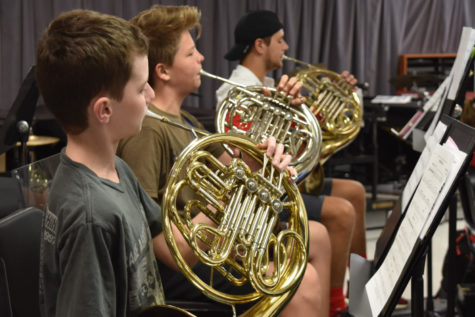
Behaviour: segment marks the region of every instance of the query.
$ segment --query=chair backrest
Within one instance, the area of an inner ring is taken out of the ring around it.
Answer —
[[[6,274],[6,269],[4,260],[0,257],[0,316],[8,317],[12,317],[12,311],[11,307],[9,291],[8,286],[8,280]]]
[[[0,287],[3,291],[0,295],[8,294],[9,298],[7,299],[11,308],[12,316],[18,317],[29,316],[40,316],[39,307],[39,266],[40,246],[41,228],[43,212],[39,209],[33,207],[29,207],[13,212],[8,216],[0,220],[0,265],[4,264],[3,268],[5,272]],[[5,302],[5,298],[1,298],[0,302]]]
[[[470,168],[461,180],[460,188],[459,189],[461,202],[465,220],[466,223],[472,233],[475,234],[475,168]]]
[[[0,177],[0,219],[8,215],[14,211],[25,207],[25,203],[22,191],[20,184],[16,178],[12,177]]]

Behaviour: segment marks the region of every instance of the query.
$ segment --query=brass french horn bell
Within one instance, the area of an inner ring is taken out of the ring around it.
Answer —
[[[330,157],[334,153],[340,150],[351,143],[356,137],[360,130],[363,117],[363,110],[362,103],[358,95],[340,74],[310,64],[284,55],[283,59],[296,63],[305,67],[298,70],[295,75],[298,80],[302,82],[303,88],[308,94],[307,103],[311,111],[317,118],[322,131],[322,147],[320,159],[320,164],[324,164]]]
[[[199,130],[192,133],[202,135],[190,143],[177,158],[168,178],[162,204],[164,234],[174,260],[181,271],[200,291],[213,300],[234,306],[241,303],[257,302],[241,316],[274,316],[280,313],[295,292],[303,276],[307,263],[308,241],[309,236],[307,216],[304,204],[297,187],[286,171],[280,172],[273,167],[270,160],[263,151],[257,148],[256,142],[248,137],[232,133],[210,135]],[[192,268],[185,260],[172,231],[175,226],[201,263],[209,267],[211,274],[210,280],[203,280],[193,272]],[[254,172],[241,157],[233,157],[229,164],[223,164],[206,149],[215,142],[236,149],[258,162],[262,167]],[[254,291],[241,294],[223,291],[214,285],[212,277],[217,274],[222,275],[227,283],[238,289],[248,283]],[[197,198],[187,202],[182,211],[177,209],[177,197],[185,190],[193,190]],[[194,129],[149,111],[147,115],[190,131]],[[284,209],[290,212],[287,229],[277,227],[279,215]],[[193,222],[193,217],[198,213],[204,214],[207,220],[200,223]],[[283,201],[282,196],[288,196],[287,200]]]
[[[302,179],[317,165],[320,155],[322,140],[322,133],[317,120],[304,103],[297,106],[291,105],[292,97],[276,90],[272,87],[266,87],[270,95],[268,96],[263,93],[264,87],[252,86],[246,86],[206,72],[202,70],[201,75],[227,83],[233,86],[229,91],[226,97],[220,104],[217,110],[215,122],[216,131],[220,133],[231,132],[246,135],[257,143],[262,143],[270,136],[274,136],[277,142],[284,145],[286,153],[293,155],[291,164],[297,170],[298,179]]]

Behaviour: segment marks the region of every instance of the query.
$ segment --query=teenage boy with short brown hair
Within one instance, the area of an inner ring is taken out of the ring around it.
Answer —
[[[52,21],[42,36],[37,49],[37,80],[44,102],[66,131],[68,143],[61,153],[60,163],[53,181],[43,222],[40,257],[40,307],[43,316],[133,316],[148,307],[164,303],[164,296],[155,256],[171,266],[175,266],[162,235],[160,208],[146,193],[137,181],[133,173],[124,162],[114,155],[120,139],[136,134],[140,131],[148,102],[155,96],[148,82],[148,41],[138,28],[123,19],[87,10],[77,10],[64,13]]]

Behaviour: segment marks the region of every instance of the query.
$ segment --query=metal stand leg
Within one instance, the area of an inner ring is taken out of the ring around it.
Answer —
[[[373,170],[372,191],[372,200],[375,201],[377,200],[377,195],[378,175],[379,170],[378,172],[379,167],[378,162],[378,153],[379,149],[378,144],[378,122],[377,115],[375,114],[373,119],[372,126],[372,132],[373,154]]]
[[[455,269],[453,260],[456,256],[455,251],[456,237],[457,205],[457,201],[455,195],[451,200],[448,210],[449,212],[449,231],[448,254],[448,271],[447,299],[447,310],[446,317],[453,317],[455,313],[455,306],[456,286],[454,278],[454,269]]]
[[[426,316],[434,316],[434,306],[432,292],[432,241],[430,241],[428,245],[427,260],[427,289],[426,310]]]
[[[428,317],[440,317],[440,314],[438,312],[434,311],[434,300],[432,292],[433,285],[433,281],[432,258],[432,240],[431,240],[428,245],[427,262],[427,294],[426,303],[425,316]]]
[[[421,257],[418,262],[414,269],[411,279],[411,316],[415,317],[419,317],[424,315],[424,292],[423,277],[424,271],[425,257]]]

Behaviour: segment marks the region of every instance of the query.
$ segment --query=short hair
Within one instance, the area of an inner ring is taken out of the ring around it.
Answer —
[[[188,6],[163,6],[154,5],[150,9],[140,12],[138,15],[131,19],[131,23],[139,27],[149,40],[149,82],[153,88],[154,80],[153,74],[155,67],[158,63],[163,63],[167,65],[172,65],[175,56],[178,51],[181,35],[184,31],[196,29],[197,33],[195,37],[199,38],[201,31],[201,26],[200,21],[201,13],[196,7]]]
[[[119,101],[122,99],[124,87],[131,77],[133,62],[133,56],[148,54],[148,41],[138,28],[121,18],[88,10],[73,10],[60,15],[50,23],[40,39],[37,51],[36,74],[39,88],[47,107],[55,116],[66,132],[72,134],[78,134],[84,131],[88,126],[87,108],[92,99],[102,92]]]

